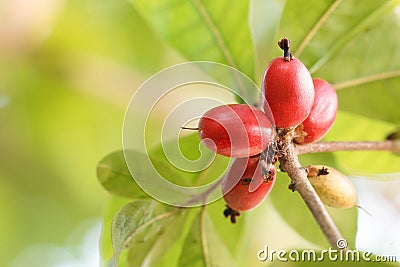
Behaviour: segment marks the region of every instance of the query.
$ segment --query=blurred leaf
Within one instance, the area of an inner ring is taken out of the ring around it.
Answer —
[[[291,192],[288,188],[290,180],[285,173],[278,173],[274,188],[271,192],[270,197],[276,209],[284,220],[299,234],[308,240],[322,247],[328,247],[329,244],[304,201],[297,192]],[[357,208],[355,207],[349,209],[329,209],[329,212],[332,218],[337,225],[342,234],[349,244],[350,248],[355,246],[355,238],[357,226]]]
[[[318,154],[304,154],[299,156],[299,160],[300,160],[302,166],[315,165],[326,165],[332,167],[337,168],[336,159],[333,154],[334,153],[320,153]]]
[[[208,245],[205,249],[203,246],[202,240],[204,232],[204,217],[203,219],[200,212],[194,219],[192,224],[191,229],[183,245],[183,249],[181,255],[179,259],[178,266],[191,266],[198,267],[209,266],[209,262],[210,260],[208,252]]]
[[[204,0],[179,1],[175,0],[150,1],[141,0],[132,0],[133,4],[144,16],[161,36],[165,38],[168,42],[189,60],[213,61],[229,65],[245,73],[252,79],[254,79],[254,53],[248,23],[248,1],[234,1],[222,0],[218,1]]]
[[[288,252],[283,257],[287,261],[279,260],[276,254],[274,255],[273,262],[270,266],[273,267],[288,266],[288,262],[292,266],[298,267],[319,266],[323,264],[329,266],[342,266],[346,267],[357,266],[388,267],[393,266],[398,266],[398,264],[376,260],[375,259],[376,256],[368,252],[367,251],[365,256],[363,251],[350,251],[346,253],[345,251],[336,252],[332,251],[323,251],[301,250],[291,249],[293,250],[284,250]],[[370,260],[363,260],[363,255]],[[268,262],[272,259],[267,259]]]
[[[111,193],[118,196],[125,197],[134,198],[138,198],[142,196],[146,196],[146,194],[137,184],[132,177],[126,164],[124,156],[123,151],[117,151],[108,155],[99,162],[97,168],[97,176],[99,181],[104,188]]]
[[[279,25],[284,7],[286,3],[286,0],[250,0],[250,28],[255,49],[256,71],[255,82],[260,85],[264,73],[269,61],[273,58],[282,54],[280,49],[277,49],[277,42],[283,36],[278,36]],[[314,7],[310,10],[308,11],[314,10]]]
[[[124,65],[133,66],[150,73],[158,70],[163,63],[165,50],[166,46],[158,37],[128,1],[115,1],[105,0],[101,1],[93,0],[87,0],[84,5],[77,2],[68,1],[55,28],[52,32],[50,39],[46,41],[43,51],[47,60],[53,61],[54,58],[59,59],[63,56],[68,58],[76,56],[80,57],[84,56],[97,55],[101,57],[108,58]]]
[[[149,156],[160,175],[169,181],[182,186],[205,185],[219,178],[226,170],[230,160],[228,157],[217,155],[206,148],[200,141],[198,134],[196,133],[179,138],[179,140],[171,140],[151,151]],[[203,171],[192,171],[197,169]],[[193,149],[198,147],[200,149]],[[168,153],[166,156],[166,150]]]
[[[194,219],[189,233],[184,244],[180,259],[179,260],[178,265],[183,267],[190,266],[202,267],[203,266],[236,266],[235,262],[232,256],[221,241],[215,230],[214,226],[207,214],[205,206],[202,209]]]
[[[153,237],[160,234],[161,231],[166,224],[170,223],[178,211],[178,209],[160,203],[156,201],[147,199],[148,200],[137,200],[126,205],[116,214],[113,220],[111,231],[115,265],[117,266],[122,251],[139,243],[139,244],[148,241]]]
[[[222,197],[221,199],[208,205],[207,208],[207,212],[210,218],[215,229],[215,234],[224,245],[229,251],[232,255],[236,255],[237,251],[241,244],[240,243],[241,234],[243,233],[245,224],[243,222],[239,222],[235,224],[231,223],[229,218],[226,218],[223,213],[226,207],[226,203]],[[244,220],[245,213],[240,215],[239,219],[240,221]]]
[[[0,109],[1,109],[8,105],[10,101],[9,97],[5,96],[0,96]]]

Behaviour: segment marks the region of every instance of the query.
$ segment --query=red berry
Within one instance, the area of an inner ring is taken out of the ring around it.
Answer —
[[[271,61],[265,72],[262,86],[264,98],[264,111],[267,113],[271,111],[274,117],[275,125],[279,128],[287,128],[297,126],[307,118],[310,112],[314,99],[314,90],[311,76],[304,64],[299,60],[294,58],[289,61],[285,61],[283,57],[278,57]]]
[[[262,169],[259,163],[259,156],[255,156],[255,157],[235,159],[231,166],[222,183],[222,191],[227,205],[232,209],[236,211],[247,211],[254,208],[262,202],[271,190],[275,181],[276,173],[276,169],[275,165],[271,165],[269,179],[264,180],[262,173]]]
[[[314,78],[313,80],[315,92],[315,96],[313,105],[310,113],[308,117],[302,124],[303,130],[307,135],[296,138],[294,140],[296,143],[303,144],[311,143],[319,140],[330,130],[335,120],[338,107],[338,100],[336,92],[334,88],[327,82],[321,79]]]
[[[199,131],[199,135],[202,141],[208,148],[217,153],[225,156],[234,157],[247,157],[259,154],[266,149],[268,145],[274,138],[274,129],[270,121],[264,112],[254,107],[243,104],[230,104],[216,107],[206,112],[201,118],[198,125]]]

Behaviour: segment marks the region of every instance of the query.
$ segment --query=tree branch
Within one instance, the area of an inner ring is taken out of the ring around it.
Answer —
[[[298,155],[312,153],[324,152],[347,151],[372,150],[389,151],[396,153],[397,150],[395,145],[395,141],[388,141],[370,142],[366,141],[364,142],[320,142],[302,145],[296,145],[295,148]]]
[[[280,168],[288,174],[292,181],[292,189],[298,191],[312,213],[324,234],[327,238],[330,244],[334,248],[338,249],[337,242],[343,238],[324,206],[319,197],[312,186],[308,180],[306,170],[302,168],[298,159],[296,149],[292,143],[288,143],[285,150],[285,154],[280,160],[281,163]]]

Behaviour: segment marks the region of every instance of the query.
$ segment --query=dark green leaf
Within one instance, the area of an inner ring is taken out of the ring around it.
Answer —
[[[132,177],[130,173],[126,164],[124,156],[123,151],[118,151],[112,153],[108,155],[100,161],[97,167],[97,175],[98,179],[104,188],[111,193],[118,196],[125,197],[134,198],[138,198],[146,195],[143,191],[137,184]]]
[[[114,217],[111,230],[115,265],[117,266],[121,252],[126,249],[141,243],[147,242],[157,235],[161,234],[163,227],[169,223],[176,216],[178,209],[158,202],[153,200],[137,200],[124,206]]]
[[[217,1],[209,0],[194,0],[186,1],[168,0],[156,1],[136,0],[132,3],[144,16],[162,37],[163,37],[175,48],[189,60],[204,60],[217,62],[227,64],[247,74],[250,78],[254,79],[254,55],[251,37],[248,25],[248,1],[235,1],[221,0]]]

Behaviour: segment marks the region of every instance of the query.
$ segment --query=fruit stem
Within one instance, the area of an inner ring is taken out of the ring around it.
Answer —
[[[366,210],[366,209],[361,206],[357,204],[356,207],[362,210],[368,215],[371,217],[373,217],[371,213]]]
[[[339,249],[338,245],[338,241],[343,239],[338,229],[334,223],[314,189],[308,180],[306,169],[301,167],[295,147],[290,140],[283,141],[282,147],[285,151],[284,156],[280,160],[282,168],[288,174],[291,179],[291,189],[298,192],[303,199],[313,215],[330,244],[334,248]],[[286,135],[289,133],[282,133],[282,135]]]
[[[282,40],[278,42],[278,46],[284,51],[284,61],[290,62],[289,61],[294,58],[293,54],[290,51],[290,40],[287,38],[285,37],[281,39]]]
[[[181,129],[188,130],[194,130],[198,131],[200,129],[197,127],[181,127]]]

